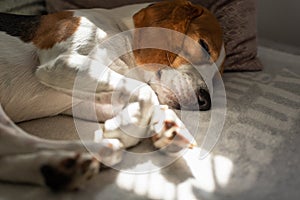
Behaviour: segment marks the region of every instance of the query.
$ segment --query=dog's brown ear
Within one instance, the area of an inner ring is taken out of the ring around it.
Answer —
[[[133,17],[134,25],[135,23],[135,28],[148,27],[158,27],[169,28],[180,32],[185,33],[188,27],[188,22],[192,19],[202,14],[202,9],[197,8],[188,1],[184,0],[176,0],[174,1],[165,1],[153,4],[152,4],[136,13]]]
[[[133,15],[133,19],[135,27],[143,27],[143,25],[145,22],[144,23],[145,19],[145,14],[146,8],[144,8],[142,9]]]
[[[174,1],[165,1],[153,4],[141,10],[133,16],[135,28],[154,27],[164,28],[176,31],[181,33],[186,34],[190,24],[191,20],[201,15],[203,11],[197,7],[193,6],[189,1],[183,0],[176,0]],[[155,63],[165,65],[171,65],[177,55],[171,52],[176,52],[176,49],[180,49],[183,42],[184,37],[178,37],[178,34],[170,34],[170,32],[159,31],[155,31],[150,35],[148,31],[136,30],[134,36],[134,48],[139,50],[134,51],[134,56],[135,54],[137,65]],[[169,48],[170,52],[163,50],[155,49],[138,49],[145,47],[148,42],[159,44],[160,47],[164,47]]]
[[[208,52],[210,56],[212,61],[216,61],[218,58],[222,47],[223,41],[223,35],[221,27],[217,19],[209,10],[198,5],[197,6],[202,8],[203,12],[201,16],[202,17],[194,18],[192,21],[189,26],[189,30],[186,34],[190,37],[199,42],[200,45]]]

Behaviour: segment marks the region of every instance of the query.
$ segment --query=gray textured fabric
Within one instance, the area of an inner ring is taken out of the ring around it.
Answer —
[[[0,12],[7,12],[19,14],[26,14],[31,15],[45,13],[46,11],[45,5],[45,1],[43,0],[1,0],[0,3]]]
[[[0,183],[0,199],[50,199],[54,198],[63,199],[118,199],[122,196],[122,199],[213,199],[243,200],[264,199],[280,200],[284,199],[295,200],[299,198],[300,193],[299,189],[300,181],[299,175],[300,167],[300,128],[299,124],[300,118],[300,57],[260,47],[259,54],[265,69],[263,72],[231,73],[225,73],[223,77],[227,93],[227,113],[225,126],[221,138],[212,153],[204,160],[198,161],[197,157],[181,158],[170,166],[156,173],[135,175],[118,172],[114,170],[108,170],[104,171],[89,183],[84,190],[74,193],[62,193],[54,195],[44,188],[22,185]],[[41,119],[19,124],[22,128],[36,135],[45,135],[52,139],[72,139],[78,137],[71,118],[64,116],[58,116],[46,119]],[[201,112],[201,131],[197,140],[200,144],[208,124],[210,112]],[[87,136],[94,131],[89,129],[90,122],[82,122],[82,126],[86,127]],[[196,122],[192,117],[191,125]],[[221,179],[227,175],[228,180]],[[148,144],[142,144],[145,148]]]
[[[257,0],[200,0],[196,2],[201,3],[212,11],[218,19],[223,29],[224,34],[224,38],[226,53],[226,59],[224,65],[224,69],[228,71],[256,71],[262,69],[262,65],[257,57],[257,39],[256,14]]]

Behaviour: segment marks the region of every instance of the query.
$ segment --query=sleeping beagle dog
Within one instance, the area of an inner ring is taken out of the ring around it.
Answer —
[[[195,63],[200,66],[216,63],[220,70],[225,56],[221,29],[215,17],[204,7],[192,4],[186,0],[164,1],[152,4],[138,4],[112,9],[95,9],[68,11],[39,16],[25,16],[0,13],[0,101],[1,105],[0,110],[0,180],[4,181],[30,183],[46,185],[53,189],[76,189],[98,172],[99,160],[107,165],[113,165],[121,161],[121,149],[136,145],[143,138],[151,138],[154,146],[159,149],[165,148],[172,151],[171,145],[182,148],[191,147],[194,143],[184,125],[170,108],[193,110],[208,110],[211,106],[210,94],[205,78],[195,70],[191,63]],[[105,139],[85,144],[94,154],[90,155],[80,141],[65,141],[55,142],[32,136],[17,127],[14,123],[29,120],[58,115],[67,114],[77,118],[104,122],[103,135]],[[126,42],[129,38],[113,40],[113,45],[100,46],[115,35],[132,29],[131,42]],[[120,44],[129,49],[126,55],[121,55],[119,60],[111,60],[111,49],[117,52]],[[78,88],[74,88],[77,77],[82,77]],[[197,47],[191,47],[186,40],[193,40]],[[164,31],[152,32],[143,31],[144,28]],[[134,135],[123,133],[127,130],[134,130]],[[152,43],[164,46],[157,49]],[[77,113],[72,112],[73,108],[80,109]],[[96,112],[89,112],[91,107]]]

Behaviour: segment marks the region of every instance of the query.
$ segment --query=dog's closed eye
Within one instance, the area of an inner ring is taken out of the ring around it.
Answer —
[[[200,38],[199,43],[204,50],[208,53],[209,56],[210,54],[210,50],[208,45],[202,38],[201,40]]]
[[[156,74],[159,79],[161,79],[162,71],[163,70],[158,70],[156,73]]]
[[[153,3],[149,5],[146,7],[150,7],[156,4]]]

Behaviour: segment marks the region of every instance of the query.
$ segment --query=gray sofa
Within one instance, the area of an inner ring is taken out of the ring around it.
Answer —
[[[87,199],[223,199],[279,199],[298,199],[300,195],[300,179],[299,175],[300,169],[300,125],[300,55],[297,55],[298,47],[289,48],[289,53],[272,48],[269,42],[267,46],[259,46],[258,50],[260,58],[264,66],[264,70],[260,72],[225,73],[223,77],[227,95],[227,114],[224,128],[218,143],[212,152],[205,159],[200,160],[191,152],[179,159],[171,165],[158,171],[147,174],[130,174],[110,169],[103,171],[82,190],[75,193],[68,193],[52,194],[45,188],[27,185],[0,183],[0,199]],[[38,136],[45,135],[50,139],[78,139],[73,119],[66,116],[58,116],[35,120],[17,124],[28,132]],[[21,13],[39,13],[44,12],[44,4],[42,0],[28,0],[16,7],[20,1],[0,1],[0,10]],[[201,129],[197,140],[201,141],[208,125],[210,112],[202,112],[201,117]],[[86,128],[87,135],[92,135],[94,131],[92,122],[81,121],[81,126]],[[268,40],[276,43],[275,47],[283,48],[282,43],[274,41],[263,32],[261,40]],[[268,11],[260,12],[258,20],[263,20]],[[258,21],[261,31],[264,31]]]

